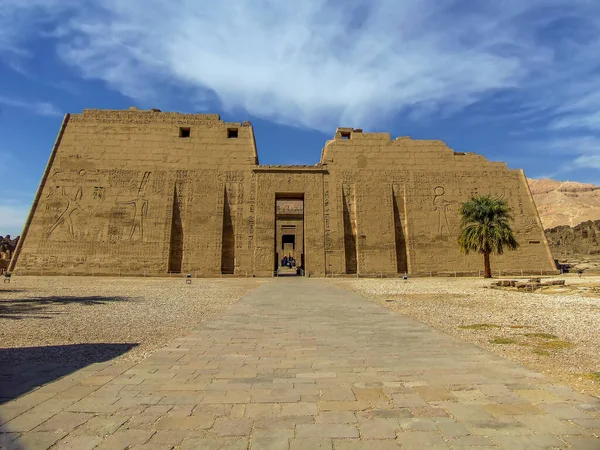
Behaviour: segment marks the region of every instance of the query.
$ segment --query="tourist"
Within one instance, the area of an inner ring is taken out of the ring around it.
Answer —
[[[288,262],[287,256],[284,256],[282,260],[282,267],[283,267],[287,266]]]

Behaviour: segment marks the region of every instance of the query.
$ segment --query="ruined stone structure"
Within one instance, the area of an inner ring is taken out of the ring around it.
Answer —
[[[515,216],[514,228],[522,249],[492,259],[493,269],[520,271],[527,273],[554,272],[555,266],[523,172],[475,154],[455,152],[440,141],[399,138],[391,141],[389,133],[366,133],[359,129],[339,128],[323,149],[320,162],[313,166],[260,166],[251,123],[225,123],[215,114],[184,114],[132,109],[124,111],[90,110],[65,117],[10,268],[24,273],[164,275],[170,272],[209,276],[232,274],[243,276],[272,276],[283,255],[292,254],[313,277],[331,274],[388,275],[404,274],[475,273],[482,268],[482,256],[461,254],[456,242],[459,231],[458,205],[475,193],[499,195],[509,201]]]

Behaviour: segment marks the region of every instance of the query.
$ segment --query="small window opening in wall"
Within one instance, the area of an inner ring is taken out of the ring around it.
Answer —
[[[542,241],[534,240],[529,240],[528,243],[531,244],[540,244],[541,242]]]
[[[351,137],[351,133],[349,132],[341,132],[341,135],[342,139],[350,139]]]
[[[582,230],[582,238],[587,239],[588,237],[588,230]]]
[[[190,136],[191,130],[192,129],[188,128],[181,127],[179,133],[179,137],[182,138],[189,138]]]
[[[229,128],[227,131],[227,137],[230,138],[238,138],[238,129],[236,128]]]

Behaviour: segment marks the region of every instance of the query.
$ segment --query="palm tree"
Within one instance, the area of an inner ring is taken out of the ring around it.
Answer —
[[[489,196],[474,196],[468,201],[462,204],[460,209],[461,221],[461,232],[457,242],[465,254],[472,252],[482,253],[484,257],[484,278],[491,278],[490,254],[495,253],[501,255],[505,249],[515,250],[519,247],[509,223],[512,218],[510,208],[505,200]]]

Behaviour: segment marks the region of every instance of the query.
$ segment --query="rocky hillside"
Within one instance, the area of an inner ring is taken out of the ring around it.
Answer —
[[[600,272],[600,186],[568,181],[564,182],[547,179],[528,179],[529,184],[542,222],[546,231],[546,236],[554,258],[563,263],[571,264],[574,269],[582,269],[586,272]]]
[[[563,225],[574,227],[583,222],[589,221],[600,220],[600,186],[568,181],[564,182],[547,179],[527,179],[544,227],[548,229]]]

